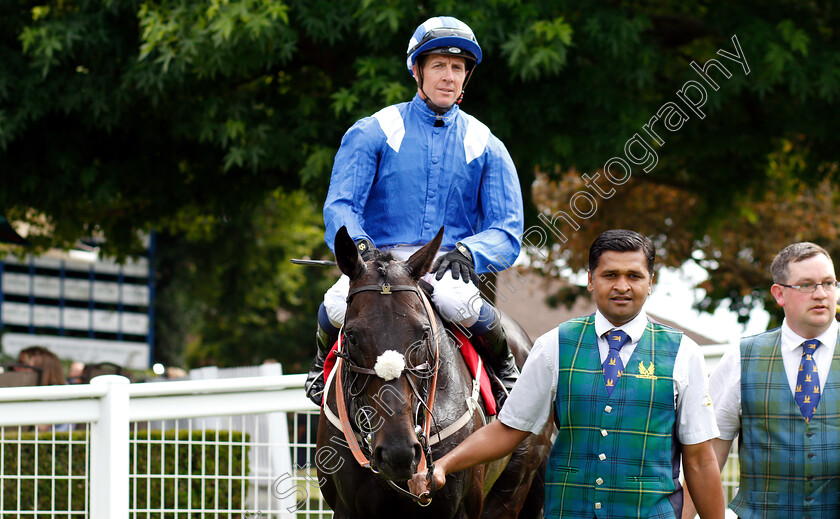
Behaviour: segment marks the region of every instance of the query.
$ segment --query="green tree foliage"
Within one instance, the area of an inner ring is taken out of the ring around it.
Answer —
[[[160,360],[172,364],[202,365],[207,364],[240,365],[257,363],[267,358],[273,358],[282,362],[286,372],[299,372],[308,368],[311,352],[315,316],[323,294],[337,275],[337,268],[326,271],[292,265],[289,259],[316,255],[326,257],[329,252],[323,243],[322,216],[310,198],[301,191],[286,193],[278,188],[258,207],[245,218],[206,223],[207,234],[187,235],[161,234],[158,243],[158,292],[156,313],[160,332],[157,342]]]
[[[760,198],[772,186],[769,159],[791,142],[802,164],[789,174],[808,182],[835,178],[837,97],[840,74],[837,9],[832,2],[686,2],[499,0],[476,2],[385,0],[44,0],[0,2],[0,203],[10,220],[36,225],[32,243],[68,246],[81,236],[104,234],[112,254],[136,253],[138,231],[160,230],[161,279],[159,340],[172,343],[158,350],[176,352],[174,344],[188,337],[196,352],[211,351],[219,362],[271,356],[281,338],[306,349],[303,323],[314,315],[312,293],[334,273],[286,270],[270,264],[307,251],[317,255],[318,206],[325,196],[332,159],[344,130],[359,117],[411,96],[415,87],[404,65],[404,52],[413,29],[429,16],[446,13],[468,21],[478,36],[486,57],[470,83],[462,108],[486,123],[508,146],[520,172],[531,223],[537,223],[529,187],[538,168],[556,179],[562,171],[596,172],[610,157],[623,155],[624,144],[689,80],[699,80],[689,63],[724,60],[733,77],[716,76],[720,90],[708,89],[703,119],[693,113],[678,131],[662,131],[664,143],[654,146],[660,162],[649,174],[636,167],[624,190],[643,182],[677,188],[697,196],[695,211],[680,220],[689,241],[664,240],[664,250],[684,251],[729,218],[747,197]],[[736,34],[750,67],[750,75],[715,53],[721,48],[733,52],[731,37]],[[275,222],[272,206],[289,202],[297,209]],[[563,198],[545,208],[550,213],[569,208]],[[299,283],[311,292],[286,293]],[[280,317],[291,311],[294,327]],[[632,215],[621,226],[634,227]]]

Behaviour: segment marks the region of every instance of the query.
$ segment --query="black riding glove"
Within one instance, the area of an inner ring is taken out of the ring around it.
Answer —
[[[445,254],[437,259],[432,267],[431,272],[437,272],[436,279],[441,280],[446,271],[450,270],[454,279],[462,279],[465,284],[471,281],[478,287],[479,278],[475,270],[471,254],[468,248],[461,243],[457,243],[455,249]]]
[[[364,262],[372,261],[376,256],[379,251],[374,246],[368,239],[362,239],[355,242],[358,250]]]

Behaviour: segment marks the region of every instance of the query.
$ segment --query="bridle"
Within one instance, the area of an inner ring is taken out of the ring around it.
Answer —
[[[426,410],[422,428],[417,424],[417,412],[414,416],[415,430],[421,446],[421,459],[417,469],[418,474],[427,469],[426,479],[430,490],[418,496],[399,486],[391,480],[386,479],[389,485],[398,492],[410,498],[422,506],[429,506],[435,491],[432,481],[434,466],[429,438],[432,424],[436,419],[432,411],[436,392],[439,363],[439,342],[436,316],[425,294],[415,285],[392,285],[384,283],[379,285],[363,285],[350,290],[346,300],[349,308],[352,297],[361,292],[377,292],[382,295],[388,296],[398,292],[413,292],[420,298],[430,323],[432,336],[434,364],[430,365],[428,360],[417,366],[404,369],[400,376],[405,376],[418,402],[418,412],[422,409]],[[348,417],[347,404],[344,393],[343,369],[364,376],[377,376],[377,372],[373,369],[358,366],[350,358],[348,353],[343,350],[342,334],[340,334],[337,354],[338,360],[333,369],[336,377],[336,405],[338,409],[338,418],[348,446],[359,465],[378,473],[369,456],[359,444]],[[428,389],[427,398],[424,399],[414,380],[422,373],[428,373],[432,372],[432,379]],[[359,390],[355,395],[351,393],[351,399],[359,395],[364,390]],[[325,402],[324,409],[329,409]],[[439,435],[440,427],[436,426]],[[362,387],[366,387],[367,379]]]

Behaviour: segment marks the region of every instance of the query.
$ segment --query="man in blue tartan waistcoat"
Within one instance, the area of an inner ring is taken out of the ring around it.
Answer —
[[[836,350],[838,327],[835,317],[837,299],[835,270],[829,254],[820,246],[807,242],[789,245],[776,256],[771,265],[772,283],[771,292],[785,316],[781,327],[741,340],[740,346],[726,352],[711,378],[712,394],[721,435],[712,442],[721,470],[726,462],[733,440],[739,434],[740,489],[728,506],[742,518],[813,518],[840,518],[840,383],[837,378],[840,367],[840,356]]]
[[[680,456],[684,462],[686,483],[697,497],[702,518],[723,518],[725,507],[719,469],[709,441],[719,434],[708,392],[704,361],[697,345],[680,331],[649,320],[642,308],[651,290],[655,248],[648,238],[629,230],[610,230],[597,237],[589,251],[588,290],[593,294],[597,309],[595,314],[570,320],[538,339],[498,420],[472,434],[466,441],[435,463],[434,484],[442,487],[448,474],[507,455],[530,434],[539,432],[552,415],[559,429],[546,470],[545,518],[680,518],[682,509],[682,489],[679,482]],[[416,475],[410,484],[415,492],[426,490],[425,475]]]

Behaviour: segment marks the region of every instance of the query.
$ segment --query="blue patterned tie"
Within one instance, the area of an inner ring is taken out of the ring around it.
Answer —
[[[820,382],[816,363],[813,358],[813,354],[820,345],[820,341],[814,339],[806,341],[802,344],[803,352],[797,378],[795,394],[795,399],[805,420],[809,423],[814,414],[820,398]]]
[[[631,339],[624,331],[618,330],[614,330],[607,333],[606,337],[609,347],[609,352],[602,365],[604,373],[604,378],[608,397],[612,393],[616,383],[622,375],[624,370],[624,366],[619,354],[620,349]]]

